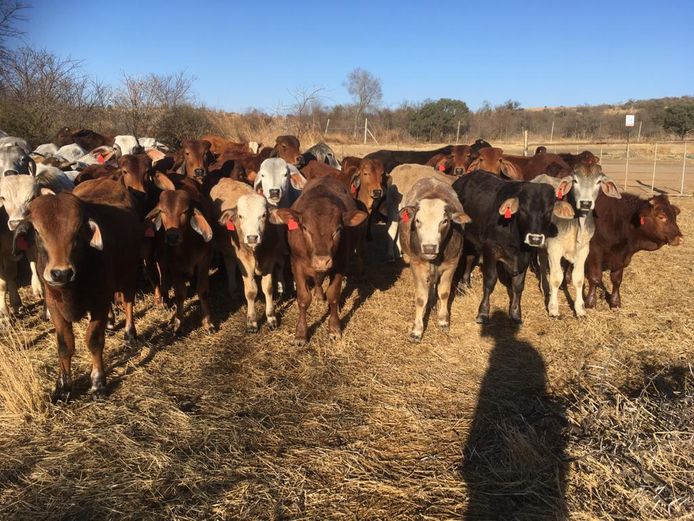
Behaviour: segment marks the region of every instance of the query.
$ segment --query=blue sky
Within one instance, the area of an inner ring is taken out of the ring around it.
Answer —
[[[83,61],[83,70],[115,85],[123,73],[170,73],[184,71],[196,78],[194,89],[198,100],[216,108],[241,111],[254,106],[271,112],[290,103],[295,89],[321,87],[326,105],[350,101],[343,84],[349,70],[362,66],[382,79],[385,105],[445,97],[462,99],[475,110],[485,99],[496,105],[510,98],[519,100],[524,107],[611,103],[633,99],[694,94],[694,1],[517,2],[408,2],[335,2],[267,1],[257,2],[126,0],[107,2],[31,0],[24,40],[28,44]]]

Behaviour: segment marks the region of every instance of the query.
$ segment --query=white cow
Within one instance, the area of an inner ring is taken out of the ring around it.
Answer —
[[[88,152],[75,143],[73,143],[59,148],[56,153],[55,156],[64,161],[68,163],[75,163]]]
[[[298,170],[281,158],[270,158],[263,161],[258,171],[254,185],[255,190],[263,195],[271,205],[283,208],[289,208],[299,196],[306,180]]]
[[[549,316],[559,317],[558,292],[565,275],[561,265],[562,257],[573,264],[572,281],[575,291],[574,311],[579,318],[586,315],[583,296],[583,286],[585,270],[585,262],[589,253],[589,243],[595,231],[594,215],[595,201],[600,191],[609,197],[622,198],[613,180],[603,174],[600,165],[584,166],[580,165],[575,168],[571,177],[573,182],[569,187],[568,200],[574,207],[577,216],[572,219],[561,219],[552,214],[552,221],[558,229],[557,236],[546,239],[546,250],[540,252],[540,260],[543,290],[547,295],[546,268],[549,263],[549,299],[548,308]],[[541,174],[532,181],[551,184],[556,190],[565,178],[560,179]],[[564,197],[563,193],[557,193],[558,197]]]
[[[0,148],[4,147],[13,146],[18,146],[22,148],[27,155],[30,151],[29,145],[26,140],[22,138],[13,136],[5,136],[0,138]]]
[[[36,172],[36,165],[34,161],[20,145],[8,144],[5,146],[0,147],[0,178],[6,175],[27,174],[33,176]]]
[[[55,156],[58,152],[58,147],[53,143],[46,143],[38,146],[32,153],[32,155],[37,155],[42,157],[46,157],[46,158]]]

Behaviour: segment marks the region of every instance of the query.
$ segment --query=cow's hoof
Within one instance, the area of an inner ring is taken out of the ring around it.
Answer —
[[[97,401],[101,400],[105,398],[107,394],[106,391],[106,387],[102,385],[103,386],[95,387],[97,388],[92,387],[89,392],[91,396],[93,401]]]
[[[512,323],[517,324],[519,325],[523,323],[523,321],[521,317],[519,316],[510,316]]]
[[[276,330],[278,327],[278,321],[276,317],[267,317],[267,324],[269,329],[272,330]]]
[[[422,339],[422,333],[411,332],[409,336],[409,338],[410,342],[415,343],[420,343]]]
[[[257,333],[259,329],[257,323],[255,322],[248,322],[246,325],[246,333]]]
[[[559,310],[557,309],[549,309],[548,312],[549,316],[555,318],[559,318],[560,316]]]
[[[212,335],[216,333],[217,329],[214,324],[206,324],[208,325],[204,326],[204,330],[208,335]]]
[[[448,332],[450,328],[450,326],[449,322],[440,322],[439,321],[438,326],[443,332]]]
[[[583,318],[587,316],[585,309],[576,309],[575,312],[577,318]]]
[[[293,339],[292,344],[297,347],[302,347],[306,345],[308,343],[307,342],[305,338],[298,338],[298,337]]]
[[[610,305],[609,306],[611,310],[616,311],[620,310],[621,308],[621,303],[615,303],[617,304],[610,303]]]
[[[479,324],[485,324],[489,323],[489,315],[485,314],[478,314],[476,318],[476,322]]]
[[[61,402],[66,403],[68,402],[71,394],[71,388],[63,386],[64,385],[57,384],[51,396],[51,402],[54,404]]]
[[[339,331],[330,331],[329,336],[330,341],[337,341],[341,339],[341,332]]]
[[[124,339],[123,343],[125,347],[130,348],[130,347],[134,347],[136,344],[137,337],[135,333],[131,331],[126,331],[124,334]]]
[[[113,331],[115,328],[115,322],[109,319],[106,324],[106,329],[109,331]]]

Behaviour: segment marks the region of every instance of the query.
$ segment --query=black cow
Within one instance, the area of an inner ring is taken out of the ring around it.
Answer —
[[[434,155],[441,154],[447,155],[451,154],[453,148],[451,144],[435,150],[421,151],[406,151],[380,150],[364,156],[364,159],[372,159],[379,160],[383,164],[385,173],[388,174],[397,166],[403,164],[426,164]]]
[[[557,230],[551,221],[552,213],[561,218],[573,218],[574,212],[570,204],[557,200],[553,187],[545,184],[504,180],[493,174],[482,171],[475,171],[456,180],[453,187],[472,222],[466,226],[465,239],[466,272],[462,279],[468,282],[474,254],[481,255],[483,260],[484,293],[476,319],[478,323],[485,323],[489,321],[490,296],[499,278],[508,289],[510,297],[509,315],[514,322],[521,323],[522,319],[520,302],[525,280],[525,276],[535,248],[543,246],[547,237],[556,236]]]

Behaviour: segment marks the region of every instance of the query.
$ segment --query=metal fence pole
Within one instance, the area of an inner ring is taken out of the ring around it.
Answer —
[[[456,145],[459,144],[459,140],[460,128],[461,123],[459,119],[457,126],[456,139]]]
[[[553,138],[555,123],[554,118],[552,121],[550,136],[550,141],[549,139],[550,146],[553,142]]]
[[[630,145],[630,141],[629,137],[630,133],[628,133],[627,138],[626,156],[625,173],[624,189],[626,192],[627,186],[629,167],[629,163]]]
[[[658,152],[658,144],[656,141],[655,146],[654,153],[653,166],[652,177],[651,190],[651,194],[655,193],[654,192],[654,185],[656,173],[657,158]]]
[[[687,144],[685,141],[684,146],[683,160],[682,169],[681,186],[680,190],[680,194],[683,195],[684,193],[685,173],[686,169],[687,149]]]
[[[601,142],[600,147],[599,161],[602,162],[603,152],[603,145]]]
[[[523,155],[526,156],[528,155],[528,130],[524,130],[524,144]]]
[[[364,131],[364,139],[363,144],[366,145],[367,141],[368,120],[368,118],[365,118]]]
[[[324,135],[326,135],[327,137],[330,122],[330,118],[328,118],[326,124]]]

